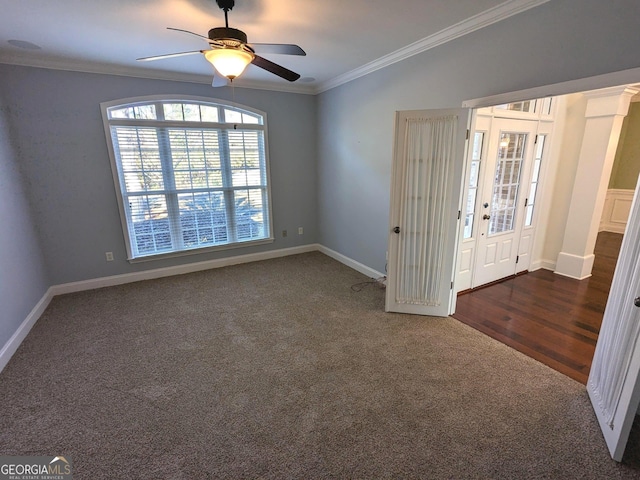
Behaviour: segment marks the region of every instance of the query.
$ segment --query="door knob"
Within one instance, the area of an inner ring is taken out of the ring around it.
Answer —
[[[484,214],[482,218],[484,219],[482,220],[486,220],[490,219],[490,215],[486,214]]]
[[[486,201],[483,205],[484,208],[488,208],[489,207],[489,203],[486,203]]]
[[[640,307],[640,297],[636,297],[634,300],[634,304],[636,307]]]
[[[398,226],[394,227],[393,232],[397,234],[401,233],[400,232],[400,228],[401,227]]]

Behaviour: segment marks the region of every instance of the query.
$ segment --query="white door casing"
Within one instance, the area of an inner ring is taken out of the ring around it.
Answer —
[[[482,180],[484,173],[488,148],[487,147],[489,136],[491,129],[492,115],[483,115],[481,109],[472,111],[472,125],[468,151],[468,158],[466,164],[465,178],[462,199],[462,223],[459,234],[458,258],[457,273],[455,281],[456,292],[472,289],[472,278],[475,261],[475,256],[479,222],[477,219],[479,202],[482,195]]]
[[[455,301],[453,278],[457,246],[463,166],[465,157],[470,113],[468,109],[449,109],[445,110],[407,111],[397,113],[391,191],[388,274],[385,311],[437,316],[446,316],[453,312]]]
[[[636,187],[630,214],[617,263],[598,339],[587,386],[588,393],[612,458],[620,462],[624,453],[630,430],[640,402],[640,308],[634,304],[640,296],[640,201],[638,193],[640,187]]]

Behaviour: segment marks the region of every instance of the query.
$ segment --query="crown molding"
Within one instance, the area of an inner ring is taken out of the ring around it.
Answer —
[[[193,83],[210,83],[211,79],[203,75],[157,70],[151,70],[139,67],[133,67],[114,64],[75,60],[56,57],[33,57],[35,56],[26,57],[19,54],[13,54],[5,52],[0,52],[0,63],[22,66],[87,73],[114,75],[166,80],[172,80]]]
[[[76,72],[122,76],[138,78],[184,82],[211,85],[212,75],[206,75],[158,70],[112,64],[46,57],[36,57],[26,58],[20,55],[7,54],[6,52],[0,52],[0,63],[14,65]],[[234,88],[242,88],[275,91],[286,93],[292,93],[312,95],[316,93],[312,85],[271,83],[272,82],[247,81],[239,78],[234,84]]]
[[[311,95],[315,95],[316,91],[313,85],[307,84],[308,85],[290,82],[284,83],[276,83],[252,81],[241,78],[235,84],[236,88],[242,88],[260,90],[276,91],[277,92],[302,94]]]
[[[316,88],[315,93],[321,93],[413,56],[493,24],[545,3],[551,0],[509,0],[503,3],[420,40],[346,73],[322,83]]]
[[[637,86],[624,85],[609,87],[604,88],[590,91],[583,92],[583,95],[588,99],[596,98],[617,97],[622,95],[632,96],[640,92],[638,91]]]

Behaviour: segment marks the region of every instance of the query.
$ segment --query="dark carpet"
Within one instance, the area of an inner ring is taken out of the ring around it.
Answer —
[[[640,479],[639,433],[634,429],[625,460],[620,465],[610,459],[586,394],[584,386],[450,318],[436,318],[384,313],[384,289],[364,276],[317,252],[214,270],[55,297],[0,376],[0,453],[6,455],[61,455],[72,458],[75,479],[335,478],[524,479]]]

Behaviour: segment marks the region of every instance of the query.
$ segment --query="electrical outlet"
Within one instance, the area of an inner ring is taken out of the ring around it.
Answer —
[[[114,257],[112,252],[107,252],[105,253],[106,261],[109,262],[110,262],[114,260]]]
[[[303,227],[298,227],[298,234],[301,235],[303,234]]]
[[[287,230],[282,230],[282,235],[283,237],[287,237]]]

